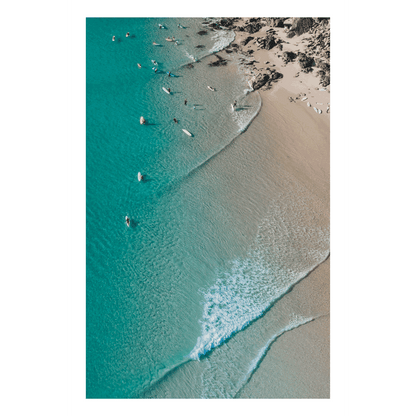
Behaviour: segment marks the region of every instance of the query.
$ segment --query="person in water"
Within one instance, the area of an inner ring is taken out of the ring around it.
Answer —
[[[187,99],[185,99],[184,104],[185,105],[187,105]]]
[[[175,123],[179,123],[178,122],[176,118],[173,118],[173,120]]]
[[[126,223],[129,227],[130,223],[130,220],[127,216],[126,218]]]
[[[156,73],[157,72],[157,68],[154,68],[154,72]]]
[[[171,76],[171,72],[169,70],[168,74],[169,78]]]
[[[167,89],[170,94],[171,90],[171,89],[169,88]]]
[[[233,104],[234,107],[238,106],[237,105],[237,100],[235,100]]]
[[[137,63],[139,64],[137,64],[139,68],[141,68],[141,64]]]

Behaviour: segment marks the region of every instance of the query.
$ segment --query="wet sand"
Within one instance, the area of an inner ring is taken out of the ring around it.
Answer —
[[[255,136],[260,130],[267,141],[273,141],[273,147],[280,164],[314,194],[319,198],[325,208],[324,221],[329,224],[330,208],[330,112],[326,110],[330,105],[330,85],[324,91],[320,91],[319,80],[313,72],[308,74],[300,72],[300,66],[296,62],[285,65],[275,49],[268,50],[260,49],[254,45],[255,39],[241,48],[243,52],[249,49],[255,49],[249,58],[257,61],[253,67],[256,73],[267,73],[267,68],[271,67],[284,75],[267,90],[261,89],[262,109],[245,134]],[[320,316],[319,318],[284,334],[274,342],[247,385],[240,391],[239,398],[330,398],[330,356],[329,352],[330,338],[330,260],[328,259],[303,280],[288,294],[272,308],[282,308],[282,302],[305,316],[309,312],[313,316]],[[284,29],[276,29],[285,41],[284,50],[302,50],[303,46],[302,40],[309,34],[286,39]],[[239,44],[249,34],[237,32],[235,43]],[[259,32],[250,35],[256,37],[263,36],[270,27],[265,25]],[[322,110],[321,114],[315,113],[313,106]],[[311,102],[311,107],[307,107],[307,102]]]

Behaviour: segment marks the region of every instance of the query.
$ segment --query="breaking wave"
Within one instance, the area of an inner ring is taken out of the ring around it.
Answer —
[[[317,213],[307,212],[307,204],[299,197],[293,199],[292,203],[287,205],[274,204],[269,214],[260,225],[253,247],[245,259],[237,259],[232,262],[230,269],[217,271],[217,282],[203,293],[204,299],[203,314],[200,320],[201,334],[189,355],[190,359],[196,360],[231,337],[235,333],[242,330],[255,320],[263,315],[274,303],[288,292],[294,285],[305,277],[329,256],[329,228],[311,227],[306,225]]]

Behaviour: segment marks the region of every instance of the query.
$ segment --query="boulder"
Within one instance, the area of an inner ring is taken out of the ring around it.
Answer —
[[[271,80],[277,80],[283,77],[283,74],[280,73],[276,71],[274,71],[271,75]]]
[[[284,27],[283,23],[283,19],[281,18],[275,18],[271,17],[265,19],[266,24],[273,27],[277,27],[282,28]]]
[[[307,55],[303,53],[299,53],[298,58],[298,62],[301,68],[304,69],[310,67],[314,64],[314,60],[313,57],[307,56]]]
[[[258,74],[255,79],[252,85],[253,89],[256,90],[260,89],[263,86],[269,81],[270,76],[267,74]]]
[[[326,86],[330,85],[330,76],[328,75],[324,75],[326,76],[321,77],[320,84],[324,87],[328,87]]]
[[[258,22],[253,22],[255,23],[249,23],[244,27],[244,31],[245,31],[251,34],[257,32],[262,28],[262,24]]]
[[[248,36],[248,37],[242,40],[241,43],[244,46],[249,42],[255,38],[251,36]]]
[[[269,34],[267,37],[263,38],[258,38],[257,40],[257,44],[262,48],[268,50],[272,49],[277,44],[273,36]]]
[[[292,31],[298,36],[309,31],[313,27],[314,23],[315,23],[313,18],[294,18],[292,23],[291,30]]]
[[[289,51],[285,51],[284,53],[283,51],[282,58],[283,62],[286,64],[295,60],[296,56],[297,55],[293,52]]]

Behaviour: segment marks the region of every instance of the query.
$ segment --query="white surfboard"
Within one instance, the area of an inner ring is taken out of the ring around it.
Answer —
[[[192,138],[192,133],[191,133],[187,130],[186,129],[182,129],[184,133],[185,132],[188,136],[191,136]]]
[[[166,93],[170,95],[170,92],[164,87],[161,88],[166,92]]]

